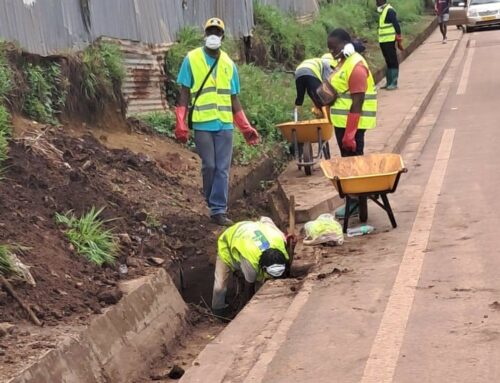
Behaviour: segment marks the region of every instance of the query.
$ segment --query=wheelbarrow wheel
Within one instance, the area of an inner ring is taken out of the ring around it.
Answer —
[[[313,151],[311,142],[307,142],[303,144],[303,162],[305,163],[309,163],[313,162]],[[305,174],[308,176],[312,175],[312,165],[304,165]]]
[[[359,197],[358,203],[359,209],[359,218],[360,222],[364,223],[367,222],[368,218],[368,201],[367,197]]]

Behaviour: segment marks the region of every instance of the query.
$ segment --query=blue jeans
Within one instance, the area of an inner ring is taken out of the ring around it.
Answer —
[[[225,214],[227,210],[229,179],[229,171],[231,163],[233,147],[232,143],[233,139],[233,130],[205,131],[195,130],[194,138],[196,150],[202,161],[202,168],[203,188],[205,199],[210,209],[210,215]]]

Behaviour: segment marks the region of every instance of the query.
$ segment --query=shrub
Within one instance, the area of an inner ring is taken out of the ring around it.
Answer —
[[[24,69],[28,85],[28,90],[24,98],[23,111],[31,118],[42,123],[57,124],[56,115],[60,114],[65,105],[68,88],[67,83],[62,76],[60,67],[57,63],[53,63],[45,67],[28,63]]]
[[[9,94],[12,90],[13,86],[13,73],[8,61],[5,55],[4,48],[3,46],[0,46],[0,102],[6,101]]]
[[[0,177],[3,171],[3,164],[8,156],[8,140],[11,134],[11,121],[10,114],[4,106],[0,104]]]
[[[118,46],[111,43],[102,42],[93,45],[84,50],[81,56],[83,67],[82,91],[85,97],[89,102],[96,103],[102,107],[106,99],[116,99],[115,89],[119,89],[122,81],[125,75],[125,68],[123,62],[123,56]]]
[[[65,234],[78,253],[86,258],[91,262],[100,266],[104,264],[113,264],[118,250],[117,240],[111,230],[104,229],[103,225],[111,220],[104,221],[98,218],[104,209],[96,210],[93,206],[90,211],[78,218],[70,211],[64,214],[57,213],[55,218],[57,223],[66,226]]]

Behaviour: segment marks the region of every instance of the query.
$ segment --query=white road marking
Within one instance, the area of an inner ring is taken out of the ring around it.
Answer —
[[[451,152],[454,137],[455,129],[448,129],[444,131],[431,174],[422,197],[395,282],[365,367],[361,383],[388,383],[392,382],[410,313],[419,279],[434,218],[435,209],[443,182]]]
[[[274,358],[277,352],[285,341],[289,330],[309,298],[314,284],[312,281],[314,280],[315,274],[311,274],[304,284],[303,287],[294,299],[285,314],[275,333],[268,343],[264,351],[260,355],[258,359],[246,377],[243,383],[258,383],[263,382],[268,369],[268,366]]]
[[[475,52],[475,46],[476,40],[470,40],[469,47],[466,58],[461,78],[459,85],[457,89],[457,95],[465,95],[468,84],[472,63],[473,56]]]

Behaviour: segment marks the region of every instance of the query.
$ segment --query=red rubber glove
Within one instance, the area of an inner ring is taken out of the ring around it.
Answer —
[[[259,143],[259,135],[257,131],[251,126],[243,110],[241,110],[234,114],[233,115],[234,121],[239,129],[243,135],[246,141],[250,145],[255,145]]]
[[[356,147],[357,147],[355,138],[358,127],[359,121],[361,117],[361,113],[349,113],[347,119],[347,123],[342,142],[343,149],[353,152],[356,152]]]
[[[396,40],[398,49],[402,51],[404,50],[403,43],[402,44],[403,39],[401,35],[396,35]]]
[[[188,112],[188,108],[185,106],[177,106],[175,110],[176,118],[175,136],[178,141],[185,144],[188,140],[189,136],[189,131],[186,123],[186,119]]]

